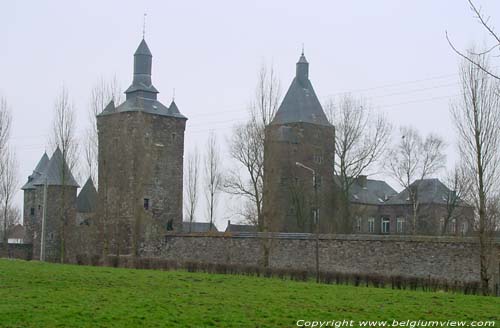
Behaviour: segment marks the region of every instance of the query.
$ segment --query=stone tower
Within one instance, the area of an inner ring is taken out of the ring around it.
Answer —
[[[165,232],[171,230],[180,230],[182,226],[182,207],[184,132],[187,118],[181,114],[173,100],[168,108],[156,99],[158,92],[151,82],[152,55],[144,39],[140,43],[134,55],[134,72],[132,85],[125,91],[126,101],[118,106],[111,102],[97,117],[99,151],[98,168],[98,216],[102,227],[103,253],[108,254],[139,254],[141,247],[147,246],[161,239]]]
[[[22,188],[24,192],[24,224],[33,244],[33,259],[42,259],[52,262],[59,262],[61,258],[61,252],[65,251],[66,241],[70,239],[71,227],[75,224],[76,216],[76,194],[78,186],[58,147],[50,159],[44,154],[28,181]]]
[[[329,233],[334,231],[333,219],[334,211],[334,185],[333,176],[335,128],[329,123],[308,77],[309,65],[303,53],[296,65],[296,74],[274,118],[265,130],[264,162],[264,188],[263,209],[265,225],[269,231],[292,232],[312,232],[316,231],[313,212],[318,203],[320,218],[319,232]],[[314,170],[317,177],[317,193],[314,193],[313,172],[297,165],[297,162]]]
[[[36,224],[40,222],[42,213],[41,208],[42,207],[38,208],[39,203],[43,201],[43,199],[37,201],[37,191],[36,193],[37,187],[33,183],[40,177],[47,166],[50,160],[47,154],[44,153],[30,176],[28,176],[28,180],[21,188],[24,194],[23,209],[23,224],[26,230],[26,235],[27,241],[32,243],[35,231]]]

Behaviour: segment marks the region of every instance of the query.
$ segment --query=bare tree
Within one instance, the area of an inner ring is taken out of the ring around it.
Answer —
[[[205,158],[205,194],[207,202],[207,214],[209,218],[210,226],[210,230],[212,229],[214,224],[218,198],[221,186],[222,179],[221,174],[220,152],[215,133],[211,131],[207,140]]]
[[[489,54],[496,50],[500,52],[500,35],[496,32],[494,27],[490,24],[490,16],[485,16],[482,11],[481,8],[476,6],[472,0],[467,0],[469,4],[470,9],[480,24],[486,31],[488,35],[492,41],[490,45],[484,51],[478,52],[473,49],[468,49],[465,51],[461,51],[457,49],[451,40],[447,32],[446,33],[446,38],[450,46],[455,53],[461,57],[466,61],[475,66],[491,77],[500,80],[500,75],[493,72],[492,68],[488,66],[484,66],[484,62],[480,58],[481,56]]]
[[[2,96],[0,99],[0,156],[6,151],[7,147],[8,140],[10,136],[11,123],[12,119],[10,111],[8,105],[7,100]]]
[[[187,163],[187,170],[186,191],[185,208],[186,212],[189,222],[189,233],[192,229],[192,222],[194,221],[198,200],[199,174],[199,153],[197,148],[189,155]]]
[[[273,118],[278,108],[281,95],[281,90],[279,81],[272,66],[268,68],[264,63],[259,72],[258,81],[255,93],[255,98],[252,102],[250,108],[250,118],[246,123],[240,124],[234,127],[232,136],[229,143],[230,153],[231,157],[237,162],[238,166],[234,169],[229,171],[224,180],[224,190],[228,193],[242,198],[246,201],[243,215],[248,223],[257,226],[259,231],[264,231],[262,208],[263,174],[264,152],[265,126],[269,124]],[[248,207],[249,203],[254,205]]]
[[[381,157],[387,149],[392,127],[383,114],[375,114],[371,108],[361,99],[357,99],[351,95],[346,95],[336,103],[332,100],[326,105],[328,119],[335,127],[335,151],[336,159],[334,170],[339,182],[341,191],[340,208],[341,212],[339,225],[343,232],[349,232],[352,228],[351,219],[352,215],[350,206],[349,193],[350,189],[356,178],[372,167]]]
[[[1,155],[0,162],[0,169],[1,173],[0,180],[0,188],[3,228],[3,241],[5,245],[7,242],[7,233],[8,229],[12,223],[12,217],[10,217],[13,205],[12,203],[19,186],[18,181],[18,164],[16,160],[15,155],[12,151],[7,150]]]
[[[444,183],[450,191],[445,195],[443,195],[446,203],[446,212],[442,223],[440,234],[444,236],[447,232],[451,223],[457,221],[458,217],[466,215],[465,210],[470,207],[468,202],[470,199],[471,189],[473,181],[466,173],[462,165],[456,165],[452,170],[447,172],[447,174],[444,178]],[[472,226],[472,218],[466,218],[468,223]]]
[[[9,161],[8,141],[10,136],[11,122],[12,120],[11,113],[8,106],[7,100],[2,96],[0,99],[0,182],[2,183],[8,181]],[[8,224],[4,210],[3,221],[2,227],[3,233],[3,242],[6,243],[7,241],[7,235],[6,233]],[[0,200],[3,205],[5,199],[8,199],[11,194],[3,192],[3,188],[0,188]]]
[[[62,154],[62,164],[60,168],[62,183],[60,218],[60,261],[64,263],[65,255],[65,226],[67,223],[67,218],[71,205],[66,203],[66,190],[65,186],[69,178],[77,163],[77,158],[78,144],[75,135],[76,126],[75,125],[75,110],[73,104],[71,103],[67,89],[63,87],[55,102],[54,109],[54,116],[52,134],[50,139],[54,148],[59,148]],[[68,172],[64,163],[68,163],[69,172]]]
[[[410,202],[412,213],[411,212],[412,221],[411,219],[412,230],[414,234],[417,232],[418,208],[419,210],[418,184],[412,185],[412,182],[417,182],[426,178],[436,173],[444,167],[446,158],[444,154],[445,144],[441,138],[432,134],[428,135],[424,140],[416,129],[409,127],[402,127],[400,130],[400,141],[391,148],[387,157],[386,165],[388,172],[408,193],[408,201]]]
[[[490,69],[486,55],[478,55],[473,58],[479,65],[467,60],[463,62],[460,71],[462,93],[460,99],[451,106],[451,113],[457,130],[460,156],[467,175],[473,177],[472,198],[478,215],[477,230],[479,238],[482,292],[488,295],[490,276],[488,271],[489,263],[489,254],[491,250],[491,235],[494,229],[496,213],[496,202],[498,194],[498,184],[500,180],[500,123],[500,99],[497,94],[500,86],[499,80],[494,79],[486,72]],[[469,53],[475,53],[473,48]]]
[[[86,177],[90,176],[97,187],[98,181],[97,171],[98,167],[98,141],[96,116],[112,101],[116,104],[122,103],[123,98],[122,93],[115,75],[112,80],[106,81],[103,77],[98,81],[91,90],[88,114],[88,126],[85,133],[84,155],[85,157],[85,171]]]

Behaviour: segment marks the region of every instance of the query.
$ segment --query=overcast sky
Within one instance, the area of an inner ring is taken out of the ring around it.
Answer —
[[[272,63],[279,75],[284,93],[293,78],[302,43],[310,66],[310,78],[321,101],[346,92],[365,97],[374,108],[387,114],[394,125],[413,125],[423,133],[438,132],[448,143],[448,158],[450,166],[455,158],[455,136],[449,114],[449,104],[459,91],[457,68],[459,61],[448,45],[445,36],[446,29],[458,48],[466,48],[474,42],[481,44],[488,39],[469,9],[466,0],[307,1],[85,1],[2,1],[0,5],[0,95],[6,97],[14,116],[11,142],[19,160],[20,179],[23,184],[46,148],[54,101],[62,86],[66,86],[77,109],[79,136],[86,128],[90,89],[100,78],[109,79],[116,76],[122,89],[126,89],[132,81],[133,54],[142,37],[143,14],[147,12],[146,39],[153,54],[153,83],[160,92],[159,98],[166,106],[170,103],[174,87],[179,110],[188,117],[185,143],[186,155],[197,145],[202,148],[209,130],[215,130],[223,147],[233,125],[245,119],[248,104],[254,92],[258,70],[263,62]],[[491,22],[500,29],[500,1],[478,0],[484,11],[492,15]],[[233,213],[221,205],[218,225],[221,229]],[[22,192],[18,192],[16,199],[21,206]]]

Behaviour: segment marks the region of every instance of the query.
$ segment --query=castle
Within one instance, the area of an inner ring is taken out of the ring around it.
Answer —
[[[181,114],[174,101],[167,107],[157,100],[158,91],[152,84],[152,54],[143,38],[134,55],[134,71],[132,85],[125,91],[126,99],[122,104],[109,103],[97,117],[98,139],[98,191],[90,178],[77,196],[78,185],[58,148],[50,158],[44,153],[24,187],[24,210],[23,217],[26,234],[25,242],[33,244],[33,258],[51,261],[74,261],[74,256],[80,254],[140,255],[141,251],[162,243],[169,232],[183,232],[183,170],[184,136],[187,118]],[[265,129],[263,210],[265,231],[278,232],[310,232],[337,233],[335,194],[336,186],[334,175],[335,127],[328,121],[309,79],[309,64],[302,53],[296,65],[296,74],[274,118]],[[351,203],[364,210],[353,223],[353,233],[406,233],[401,222],[409,213],[405,193],[398,194],[384,182],[372,180],[359,176],[351,191]],[[431,199],[433,213],[443,205]],[[440,191],[435,195],[438,199],[448,192],[440,187]],[[434,226],[426,226],[425,231],[435,232]]]

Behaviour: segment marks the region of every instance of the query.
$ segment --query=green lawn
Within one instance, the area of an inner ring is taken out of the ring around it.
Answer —
[[[323,285],[285,280],[240,276],[197,273],[153,271],[51,264],[0,259],[0,327],[7,327],[238,327],[296,327],[296,320],[391,320],[493,320],[500,326],[500,298],[441,293],[402,291],[362,287]]]

